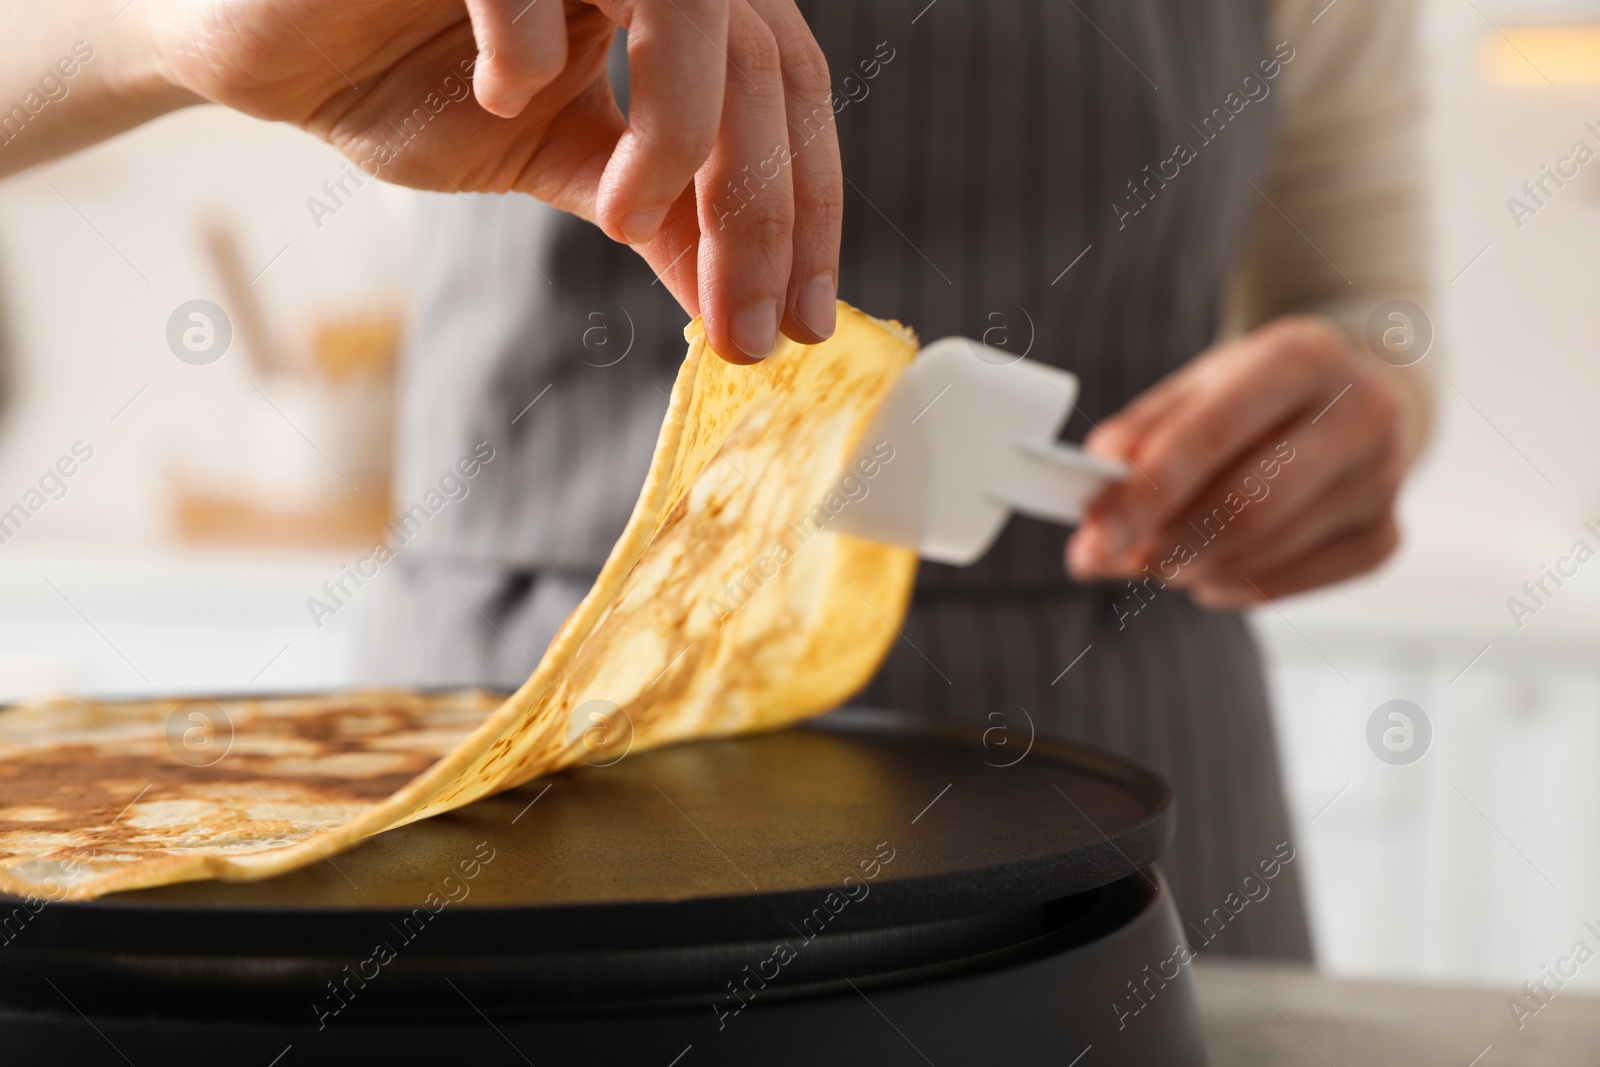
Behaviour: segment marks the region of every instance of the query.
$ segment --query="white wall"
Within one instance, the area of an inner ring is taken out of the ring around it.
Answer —
[[[167,318],[179,304],[198,297],[226,303],[200,243],[200,222],[214,213],[237,227],[251,274],[267,268],[253,287],[289,342],[300,338],[313,315],[400,303],[408,274],[403,205],[408,194],[373,182],[318,229],[304,203],[343,162],[333,150],[287,127],[259,122],[215,108],[196,107],[68,159],[0,182],[0,317],[19,359],[20,397],[0,422],[0,509],[8,507],[79,438],[96,451],[63,499],[42,510],[19,543],[51,537],[150,541],[162,535],[167,474],[174,469],[301,464],[308,473],[323,468],[313,449],[249,384],[241,338],[217,364],[193,366],[177,361],[165,342]]]

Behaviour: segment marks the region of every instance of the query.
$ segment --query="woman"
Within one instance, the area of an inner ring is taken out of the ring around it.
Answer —
[[[635,497],[681,350],[682,305],[704,313],[716,350],[737,362],[759,358],[782,333],[811,342],[830,333],[831,290],[873,313],[910,322],[926,339],[961,333],[1077,372],[1084,390],[1068,434],[1138,472],[1099,502],[1062,555],[1062,531],[1019,518],[974,568],[923,567],[904,636],[862,700],[936,717],[1091,741],[1166,774],[1180,798],[1180,835],[1163,865],[1199,944],[1221,952],[1306,958],[1310,950],[1295,864],[1284,863],[1270,898],[1205,927],[1261,865],[1292,853],[1258,658],[1236,608],[1364,572],[1393,550],[1393,494],[1427,433],[1426,388],[1358,344],[1375,308],[1423,295],[1412,125],[1417,107],[1408,4],[1370,0],[1083,0],[1063,6],[1036,0],[802,3],[832,73],[833,97],[822,94],[808,33],[786,0],[683,0],[567,6],[413,0],[405,8],[248,3],[150,2],[117,15],[127,44],[55,106],[76,122],[0,149],[11,169],[203,96],[308,127],[383,177],[436,189],[518,189],[596,221],[645,259],[578,220],[523,196],[443,196],[426,207],[421,285],[407,363],[400,500],[407,503],[485,441],[495,449],[469,496],[442,512],[401,553],[371,657],[375,676],[416,683],[519,683],[603,560]],[[430,112],[397,153],[375,153],[474,28],[476,109]],[[598,73],[614,22],[632,23],[632,125],[611,112]],[[28,17],[26,70],[47,51],[39,25],[66,39],[99,8],[82,1]],[[416,26],[439,27],[398,49],[370,26]],[[849,216],[836,262],[841,193]],[[1226,304],[1234,337],[1216,344]]]
[[[847,193],[839,294],[867,311],[911,323],[926,340],[958,333],[1076,371],[1084,385],[1068,434],[1141,470],[1073,539],[1066,572],[1059,529],[1019,517],[975,567],[923,566],[904,637],[860,701],[981,725],[1088,741],[1163,772],[1180,798],[1178,839],[1163,865],[1199,945],[1213,937],[1198,925],[1290,837],[1257,652],[1235,607],[1322,584],[1372,567],[1393,548],[1392,496],[1426,426],[1425,392],[1353,344],[1376,305],[1423,294],[1411,126],[1416,111],[1406,4],[1346,0],[1317,19],[1322,4],[1283,2],[1268,15],[1254,0],[1056,4],[1024,0],[941,0],[933,5],[877,2],[800,4],[831,66]],[[521,682],[604,558],[634,501],[681,352],[682,312],[643,263],[587,226],[520,197],[435,198],[424,207],[422,275],[407,367],[400,501],[411,501],[480,439],[498,449],[478,491],[407,549],[371,650],[381,676],[415,682]],[[1307,959],[1311,946],[1292,862],[1267,902],[1244,909],[1214,941],[1217,951]],[[1234,492],[1248,503],[1211,544],[1187,527]],[[1212,347],[1229,294],[1240,338]],[[1170,563],[1180,541],[1195,545],[1192,562]]]

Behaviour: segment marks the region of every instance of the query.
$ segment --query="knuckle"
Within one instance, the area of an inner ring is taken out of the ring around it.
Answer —
[[[1225,453],[1233,442],[1233,433],[1228,419],[1217,413],[1199,421],[1195,427],[1193,436],[1196,454],[1202,456],[1217,456]]]
[[[765,250],[787,242],[793,231],[793,219],[791,213],[776,207],[768,207],[748,213],[748,217],[742,216],[736,221],[742,238],[751,242],[755,247]]]
[[[1286,318],[1279,325],[1279,343],[1290,358],[1320,368],[1331,366],[1340,359],[1344,346],[1342,334],[1329,320],[1316,315],[1298,314]]]
[[[674,138],[682,145],[683,160],[685,164],[696,168],[708,158],[715,149],[719,137],[718,118],[712,115],[708,120],[691,125]]]
[[[663,148],[668,164],[681,171],[692,172],[698,169],[712,153],[716,144],[717,130],[713,124],[705,123],[689,127],[672,136],[663,137]]]
[[[816,227],[826,232],[831,232],[841,228],[844,216],[844,199],[841,190],[831,188],[825,192],[810,195],[806,201],[804,207],[809,227]]]
[[[831,89],[831,72],[825,56],[820,47],[807,35],[804,40],[790,48],[786,57],[786,72],[788,80],[802,101],[811,101],[829,96]]]
[[[1154,512],[1167,505],[1178,506],[1183,501],[1173,490],[1178,484],[1181,475],[1185,473],[1174,453],[1157,442],[1150,444],[1137,456],[1144,478],[1122,483],[1122,490],[1137,508],[1145,512]],[[1168,487],[1164,490],[1151,489],[1152,482],[1155,486]]]
[[[645,150],[651,161],[646,173],[653,178],[667,184],[679,184],[684,177],[697,171],[710,155],[716,143],[717,130],[713,124],[697,123],[692,125],[653,124],[638,131]]]
[[[782,76],[782,55],[775,36],[763,21],[757,19],[735,20],[729,28],[729,49],[731,62],[760,87],[768,88],[780,85]]]

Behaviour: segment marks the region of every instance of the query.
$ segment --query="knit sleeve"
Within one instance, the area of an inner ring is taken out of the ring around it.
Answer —
[[[1295,52],[1283,71],[1279,145],[1269,182],[1261,188],[1260,213],[1231,292],[1227,317],[1231,331],[1247,330],[1280,315],[1303,311],[1329,316],[1359,344],[1374,310],[1389,301],[1404,300],[1429,308],[1420,150],[1421,95],[1413,0],[1273,0],[1275,41],[1285,41]]]

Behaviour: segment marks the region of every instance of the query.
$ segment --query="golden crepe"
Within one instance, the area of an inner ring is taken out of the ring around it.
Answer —
[[[894,456],[886,444],[846,471],[876,410],[917,349],[911,332],[840,304],[836,335],[816,347],[788,342],[759,366],[729,366],[708,350],[698,320],[685,331],[689,343],[639,501],[589,594],[562,626],[527,683],[501,704],[481,692],[429,696],[392,692],[262,700],[101,702],[53,701],[0,711],[0,893],[84,900],[111,891],[208,878],[243,880],[266,877],[329,857],[374,833],[451,809],[582,760],[603,764],[650,746],[688,738],[776,727],[834,707],[867,682],[896,637],[918,564],[914,552],[829,532],[827,524]]]

